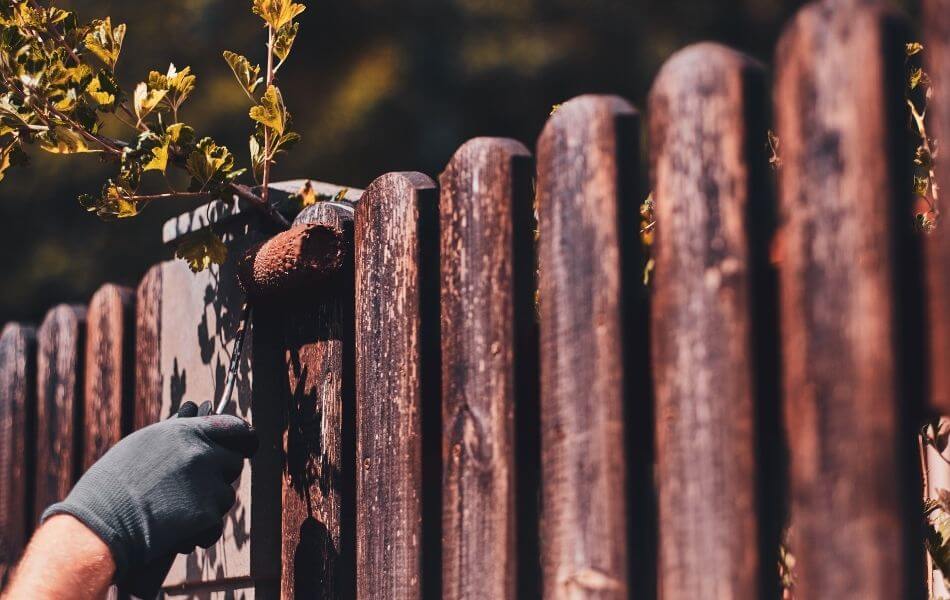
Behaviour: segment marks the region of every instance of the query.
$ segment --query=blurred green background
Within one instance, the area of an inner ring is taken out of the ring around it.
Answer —
[[[280,72],[281,87],[303,141],[276,169],[276,179],[309,178],[362,187],[387,170],[418,170],[436,177],[459,144],[476,135],[512,136],[532,147],[553,105],[582,93],[607,92],[623,95],[641,107],[653,76],[665,58],[685,44],[708,39],[727,43],[769,63],[782,25],[802,3],[767,0],[301,0],[307,5],[293,56]],[[35,154],[31,168],[11,170],[0,186],[0,256],[0,323],[15,319],[38,322],[49,307],[58,302],[85,302],[100,284],[111,281],[133,286],[151,263],[171,256],[160,240],[160,223],[191,206],[178,202],[151,206],[141,217],[108,224],[83,211],[75,200],[78,193],[98,191],[107,174],[94,157],[57,158]],[[164,71],[170,62],[194,67],[199,87],[181,115],[203,135],[211,135],[227,145],[247,164],[248,104],[220,55],[226,48],[260,61],[264,32],[246,0],[60,0],[54,4],[78,12],[82,20],[108,16],[129,26],[118,74],[128,91],[152,69]],[[918,2],[895,2],[915,17]]]

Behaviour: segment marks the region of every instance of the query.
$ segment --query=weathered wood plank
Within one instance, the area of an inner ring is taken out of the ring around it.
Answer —
[[[33,327],[11,323],[4,326],[0,338],[0,589],[5,584],[23,549],[33,528],[34,510],[32,506],[34,473],[34,445],[36,373],[36,333]]]
[[[440,178],[441,192],[442,428],[442,598],[518,598],[517,490],[519,477],[516,450],[516,402],[531,402],[530,391],[517,388],[520,380],[537,377],[536,353],[519,354],[519,336],[532,334],[534,297],[533,282],[531,163],[529,151],[517,141],[495,138],[477,138],[466,143],[457,151]],[[530,496],[533,502],[536,490],[519,490]],[[518,285],[525,278],[529,285]]]
[[[909,343],[915,335],[910,300],[915,263],[907,259],[912,253],[911,185],[906,170],[912,150],[905,146],[903,36],[900,23],[877,2],[844,1],[814,3],[801,10],[782,36],[778,51],[774,99],[780,148],[779,192],[783,226],[779,246],[785,417],[790,456],[791,549],[796,558],[796,597],[883,599],[920,597],[922,580],[919,522],[919,482],[913,483],[915,467],[911,410],[920,403],[920,379],[911,370],[921,362],[919,348]]]
[[[434,182],[420,173],[390,173],[371,183],[356,208],[355,227],[357,443],[357,596],[363,599],[413,600],[423,596],[437,598],[440,592],[439,526],[439,398],[438,197]],[[432,505],[423,493],[437,494]]]
[[[95,293],[90,301],[87,313],[87,327],[85,361],[83,424],[83,452],[82,469],[87,469],[111,447],[130,431],[132,422],[134,325],[134,296],[133,290],[107,283]]]
[[[281,598],[324,598],[331,600],[355,597],[355,415],[353,369],[353,316],[352,213],[320,203],[300,213],[294,224],[310,223],[324,225],[342,240],[350,251],[345,254],[341,271],[305,293],[282,299],[276,308],[283,333],[284,350],[279,358],[285,362],[282,392],[272,400],[285,406],[281,522]]]
[[[627,219],[637,206],[632,183],[636,178],[637,113],[625,100],[607,96],[584,96],[564,103],[548,122],[539,139],[537,152],[538,176],[541,401],[542,495],[540,540],[544,598],[626,598],[628,594],[628,498],[624,414],[626,388],[624,356],[624,237],[635,244],[636,225]]]
[[[137,430],[160,420],[163,380],[160,362],[161,329],[162,265],[156,265],[150,268],[139,284],[136,294],[134,407],[133,408],[133,429]]]
[[[37,334],[38,353],[37,362],[37,422],[34,518],[38,519],[47,506],[65,498],[81,471],[82,442],[81,438],[83,390],[86,325],[86,307],[61,304],[48,312]]]
[[[659,334],[653,337],[653,368],[657,409],[656,419],[659,514],[660,595],[667,600],[703,598],[755,598],[759,591],[759,531],[756,509],[756,412],[752,296],[754,262],[748,230],[761,224],[749,223],[750,203],[770,203],[755,187],[769,168],[760,142],[766,138],[764,70],[757,62],[720,45],[705,43],[682,49],[665,63],[653,86],[649,101],[651,168],[658,229],[654,252],[656,267],[653,282],[652,326]]]
[[[933,232],[927,236],[925,242],[928,289],[928,331],[930,335],[931,377],[930,406],[939,414],[950,415],[950,312],[946,311],[945,300],[950,290],[950,271],[946,267],[950,262],[950,231],[947,227],[946,208],[945,204],[937,207],[945,214]],[[924,5],[925,18],[923,19],[926,69],[931,78],[933,94],[927,110],[927,116],[930,136],[944,146],[950,137],[950,103],[940,99],[950,97],[950,0],[925,0]],[[947,151],[943,149],[937,159],[937,184],[945,199],[950,187],[950,164]]]

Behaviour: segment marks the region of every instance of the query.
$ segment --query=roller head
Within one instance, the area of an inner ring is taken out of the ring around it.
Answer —
[[[311,287],[343,270],[349,253],[349,249],[343,227],[323,224],[306,224],[292,227],[248,251],[238,262],[238,276],[241,284],[251,302],[260,303],[286,298],[287,294]]]

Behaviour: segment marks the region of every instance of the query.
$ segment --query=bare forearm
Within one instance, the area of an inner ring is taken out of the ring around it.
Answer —
[[[34,599],[38,600],[55,599],[82,600],[103,599],[113,578],[115,565],[108,547],[103,541],[78,520],[68,515],[57,515],[47,520],[34,535],[16,571],[11,584],[2,596],[2,600]]]

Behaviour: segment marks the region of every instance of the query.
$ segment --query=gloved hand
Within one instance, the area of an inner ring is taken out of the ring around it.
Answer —
[[[64,501],[50,506],[41,517],[43,521],[57,514],[70,514],[85,524],[110,547],[116,566],[116,579],[120,581],[127,571],[141,567],[174,552],[189,554],[196,546],[209,547],[219,539],[223,530],[223,518],[234,504],[236,494],[231,484],[239,477],[245,458],[251,457],[257,449],[258,441],[254,430],[243,420],[228,414],[169,419],[142,429],[121,440],[85,473]],[[180,417],[198,415],[193,403],[186,403],[179,412]]]

